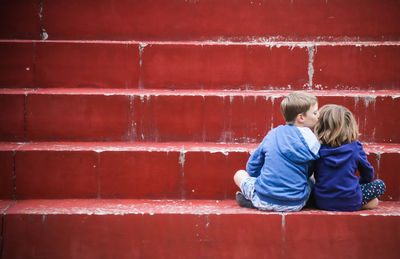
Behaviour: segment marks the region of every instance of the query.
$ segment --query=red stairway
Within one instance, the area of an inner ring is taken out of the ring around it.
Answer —
[[[1,0],[0,8],[0,209],[2,213],[0,258],[307,258],[400,258],[400,136],[399,132],[400,86],[400,2],[371,0],[170,0],[68,0],[53,1],[39,0]],[[270,129],[284,123],[279,106],[283,97],[294,90],[308,90],[318,97],[320,106],[329,103],[343,104],[354,113],[360,128],[361,138],[376,175],[386,183],[387,190],[376,210],[349,213],[320,211],[307,209],[297,213],[267,213],[238,207],[233,199],[236,189],[232,178],[235,171],[243,168],[250,154]]]

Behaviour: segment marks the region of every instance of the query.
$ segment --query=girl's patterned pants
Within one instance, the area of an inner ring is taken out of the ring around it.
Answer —
[[[379,197],[381,195],[385,192],[386,187],[383,181],[378,179],[366,184],[362,184],[360,185],[361,187],[363,198],[362,205],[364,205],[375,198]]]

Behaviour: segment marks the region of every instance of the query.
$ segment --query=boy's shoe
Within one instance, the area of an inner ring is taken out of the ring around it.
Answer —
[[[250,200],[246,199],[244,195],[239,191],[237,192],[236,193],[236,200],[239,206],[247,208],[256,209]]]

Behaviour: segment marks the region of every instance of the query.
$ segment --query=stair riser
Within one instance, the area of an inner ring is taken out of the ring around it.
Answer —
[[[26,108],[25,105],[25,95],[0,95],[0,140],[14,141],[23,140],[25,137],[25,115],[24,113]]]
[[[159,88],[178,89],[182,88],[209,89],[309,89],[308,67],[309,61],[308,47],[279,47],[275,46],[217,45],[189,45],[185,46],[179,45],[149,45],[142,50],[142,81],[141,85],[145,88]]]
[[[318,258],[339,258],[344,255],[349,258],[397,258],[400,239],[400,216],[382,216],[336,215],[272,214],[210,215],[206,214],[194,215],[167,214],[105,215],[57,215],[7,214],[5,217],[3,258],[29,258],[33,257],[48,258],[195,258],[203,257],[222,258],[305,258],[310,256]],[[175,251],[168,254],[164,251]]]
[[[22,0],[17,0],[13,1],[2,1],[0,4],[0,32],[1,38],[12,39],[40,39],[41,34],[40,9],[40,3],[43,1],[37,0],[26,1]]]
[[[382,258],[396,258],[398,255],[398,243],[400,240],[400,219],[399,215],[391,217],[389,215],[381,216],[374,216],[370,215],[358,217],[353,215],[306,215],[290,214],[285,217],[285,246],[287,250],[286,254],[288,258],[304,258],[308,256],[315,258],[339,258],[344,256],[348,258],[362,258],[375,257],[382,253]]]
[[[3,38],[34,38],[39,39],[44,36],[44,30],[48,39],[136,39],[181,40],[204,39],[222,40],[226,39],[237,40],[308,40],[312,39],[327,40],[343,39],[372,40],[398,40],[400,32],[398,25],[398,14],[400,10],[400,4],[396,1],[389,1],[382,4],[378,1],[371,0],[365,1],[295,1],[242,1],[238,0],[208,1],[170,1],[166,2],[161,0],[143,1],[97,1],[96,6],[90,1],[47,1],[41,2],[37,0],[29,5],[20,3],[24,1],[9,1],[0,8],[6,11],[0,24],[8,24],[13,21],[12,26],[2,26],[0,31]],[[148,19],[156,15],[157,19]]]
[[[248,152],[238,153],[230,153],[226,155],[221,153],[189,152],[185,153],[175,152],[104,152],[100,153],[92,152],[41,152],[16,152],[16,185],[17,199],[58,198],[140,198],[197,199],[222,199],[233,198],[236,189],[233,182],[233,173],[244,167],[249,156]]]
[[[58,87],[78,87],[82,88],[86,87],[105,88],[137,88],[139,73],[139,49],[137,44],[120,44],[84,43],[76,44],[72,43],[16,42],[2,42],[0,45],[0,54],[2,58],[0,65],[2,67],[0,83],[1,87],[10,88],[16,87],[25,88]]]
[[[4,141],[141,141],[163,142],[174,141],[256,143],[260,142],[270,129],[284,123],[280,110],[280,104],[283,95],[250,96],[242,95],[206,96],[174,95],[118,95],[98,94],[94,95],[44,94],[10,94],[0,94],[1,105],[0,120],[1,124],[0,139]],[[354,114],[359,125],[361,136],[361,141],[370,142],[399,143],[400,139],[398,132],[398,120],[393,117],[393,111],[400,110],[400,99],[395,96],[356,96],[318,96],[319,106],[329,103],[341,104],[349,108]]]
[[[105,151],[101,152],[69,150],[65,151],[40,151],[32,149],[28,151],[17,151],[15,156],[16,194],[17,199],[48,199],[83,198],[106,198],[203,199],[233,199],[235,192],[238,188],[234,185],[233,174],[240,169],[244,169],[250,153],[246,151],[228,151],[224,152],[206,151],[147,151]],[[380,198],[384,200],[400,201],[399,175],[396,169],[400,161],[400,153],[385,153],[367,148],[369,162],[375,167],[375,176],[383,180],[387,186],[386,193]],[[12,178],[13,172],[10,165],[8,170],[1,173],[2,183],[7,191],[0,199],[11,199],[13,183]],[[9,152],[5,154],[0,153],[4,160],[4,164],[13,165]]]
[[[400,59],[400,45],[393,43],[349,43],[337,44],[297,43],[238,44],[226,43],[156,43],[120,42],[91,42],[87,41],[61,42],[1,41],[0,46],[0,88],[41,88],[45,87],[80,88],[89,87],[93,88],[198,89],[245,89],[264,90],[355,89],[370,90],[399,89],[400,80],[398,76],[400,65],[395,60]]]
[[[292,45],[282,46],[272,44],[264,46],[212,46],[150,45],[142,49],[142,86],[146,88],[160,88],[243,89],[292,89],[296,90],[313,89],[361,89],[366,90],[399,89],[400,80],[398,76],[400,66],[394,57],[400,57],[400,46],[387,46],[378,44],[374,45],[320,46],[309,45],[301,46]]]
[[[0,163],[1,167],[0,178],[0,200],[5,199],[3,200],[9,199],[9,200],[14,198],[14,178],[13,180],[14,174],[14,155],[13,151],[9,151],[1,150],[0,153]],[[0,205],[0,213],[2,208]]]
[[[0,86],[6,88],[30,88],[35,87],[34,82],[34,58],[35,54],[34,47],[35,43],[26,43],[4,42],[0,42]]]
[[[368,89],[372,90],[391,89],[399,89],[400,83],[400,79],[399,75],[400,69],[400,63],[395,61],[398,59],[393,57],[400,57],[400,46],[371,46],[365,47],[361,46],[337,46],[333,47],[325,46],[318,46],[315,50],[313,67],[314,71],[313,84],[315,89]]]
[[[386,193],[382,197],[386,200],[391,200],[400,201],[400,175],[398,171],[398,163],[400,163],[400,153],[390,153],[382,154],[378,153],[372,153],[368,154],[368,159],[375,170],[375,177],[381,179],[385,182],[386,188]]]

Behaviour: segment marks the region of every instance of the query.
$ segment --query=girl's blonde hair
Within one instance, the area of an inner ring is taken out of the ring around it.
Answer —
[[[323,106],[320,110],[320,116],[318,121],[314,129],[315,134],[316,134],[319,141],[323,144],[333,147],[338,147],[344,144],[350,143],[358,139],[359,135],[358,126],[356,122],[352,113],[346,108],[342,106],[338,105],[329,104]]]

